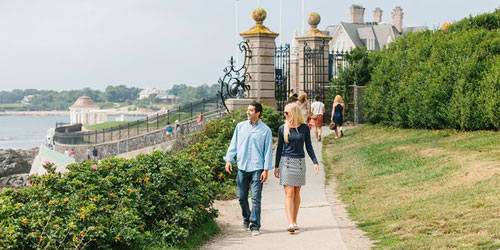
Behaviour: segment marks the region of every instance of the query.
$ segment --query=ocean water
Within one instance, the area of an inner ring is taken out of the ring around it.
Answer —
[[[39,147],[43,141],[49,129],[55,127],[56,122],[62,122],[69,123],[69,116],[0,116],[0,148],[25,149],[36,147]],[[141,119],[144,117],[138,116],[124,116],[124,120],[134,120]],[[115,121],[117,115],[108,115],[108,121]]]

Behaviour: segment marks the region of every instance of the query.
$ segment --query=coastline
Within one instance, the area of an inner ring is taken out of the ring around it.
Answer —
[[[70,111],[2,111],[4,112],[0,112],[0,116],[70,116]],[[107,115],[121,115],[138,116],[142,116],[149,115],[155,113],[155,112],[133,111],[111,110],[105,110],[107,113]]]

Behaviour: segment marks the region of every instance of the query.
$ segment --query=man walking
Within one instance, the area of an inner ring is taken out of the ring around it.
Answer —
[[[237,184],[237,194],[242,211],[243,221],[242,229],[246,230],[250,229],[254,237],[260,235],[261,196],[263,184],[267,179],[268,175],[268,171],[273,169],[272,164],[272,133],[269,127],[260,120],[260,116],[262,112],[262,105],[257,102],[253,102],[248,106],[247,113],[248,120],[239,123],[236,127],[229,147],[226,155],[224,159],[226,162],[225,170],[230,174],[232,170],[232,166],[231,162],[234,162],[234,156],[237,156],[238,173],[236,178]],[[252,210],[249,209],[248,196],[249,189],[251,190]]]

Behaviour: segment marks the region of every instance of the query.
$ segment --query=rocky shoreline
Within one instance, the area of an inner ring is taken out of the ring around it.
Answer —
[[[33,161],[37,155],[39,151],[38,147],[37,148],[13,150],[14,149],[0,149],[0,190],[10,187],[17,188],[24,188],[29,186],[29,174]]]

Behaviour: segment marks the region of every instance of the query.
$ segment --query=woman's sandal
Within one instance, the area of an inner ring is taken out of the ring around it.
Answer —
[[[297,231],[301,230],[300,229],[300,227],[296,224],[291,224],[294,226],[294,230]]]
[[[291,233],[295,232],[295,228],[294,224],[290,224],[287,228],[286,230]]]

